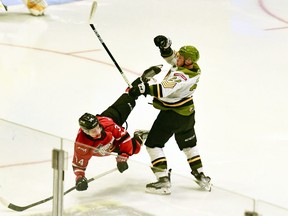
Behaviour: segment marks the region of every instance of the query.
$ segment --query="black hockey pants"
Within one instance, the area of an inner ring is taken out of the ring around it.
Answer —
[[[135,106],[136,105],[136,101],[130,96],[126,93],[123,93],[115,102],[99,115],[104,116],[112,118],[114,122],[120,126],[122,126],[126,121],[131,112]]]
[[[175,139],[178,145],[180,150],[183,150],[184,148],[197,146],[196,145],[197,140],[194,128],[195,122],[195,111],[189,116],[184,116],[170,110],[166,111],[161,110],[153,124],[145,143],[146,146],[152,148],[156,147],[163,148],[168,140],[175,134]]]

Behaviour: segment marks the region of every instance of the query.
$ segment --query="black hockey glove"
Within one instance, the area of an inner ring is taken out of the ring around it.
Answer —
[[[88,186],[88,183],[86,177],[82,177],[76,180],[76,190],[78,191],[82,191],[87,190]]]
[[[154,38],[154,42],[157,47],[159,47],[160,51],[162,57],[167,57],[172,55],[173,54],[173,50],[171,49],[172,41],[168,38],[162,35],[159,35]]]
[[[117,167],[120,173],[122,173],[129,168],[128,165],[128,163],[126,162],[117,162]]]
[[[116,158],[117,163],[117,167],[120,173],[122,173],[129,168],[128,164],[127,162],[128,158],[122,155],[118,155]]]
[[[143,82],[142,77],[139,77],[136,79],[131,83],[132,87],[136,87]]]
[[[148,96],[146,95],[149,94],[150,90],[149,89],[149,85],[148,83],[140,82],[140,84],[133,86],[129,89],[128,94],[136,100],[139,96],[143,94],[144,96]]]
[[[155,37],[154,40],[155,45],[161,49],[165,49],[163,50],[170,48],[170,47],[172,43],[172,41],[168,38],[162,35],[159,35]]]

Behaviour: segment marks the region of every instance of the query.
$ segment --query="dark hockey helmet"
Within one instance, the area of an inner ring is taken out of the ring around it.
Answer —
[[[79,119],[79,123],[80,127],[84,130],[89,130],[95,128],[99,123],[99,122],[95,115],[93,115],[89,113],[86,113],[82,115]]]
[[[199,52],[196,47],[192,46],[183,46],[183,48],[182,46],[178,52],[181,56],[184,56],[185,60],[190,58],[192,61],[192,62],[196,63],[199,60],[200,56]]]

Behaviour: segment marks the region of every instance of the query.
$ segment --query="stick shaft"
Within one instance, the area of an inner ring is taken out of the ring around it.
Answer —
[[[53,196],[47,198],[31,204],[26,206],[18,206],[12,203],[8,203],[6,200],[0,197],[0,200],[2,204],[11,209],[15,211],[16,211],[20,212],[32,207],[36,206],[51,200],[53,199]],[[93,181],[111,173],[117,170],[117,168],[112,168],[114,169],[109,170],[91,178],[86,181],[89,183]],[[64,192],[64,196],[65,195],[72,191],[76,189],[76,186],[71,187],[71,188]]]
[[[90,26],[94,32],[104,48],[108,54],[109,56],[112,60],[114,64],[117,68],[118,70],[121,74],[125,81],[128,85],[130,88],[131,86],[131,85],[129,81],[124,73],[118,64],[108,48],[104,42],[100,35],[97,31],[95,27],[91,22],[90,25]]]
[[[97,6],[97,1],[93,1],[90,12],[89,19],[89,24],[92,29],[96,35],[102,45],[109,56],[112,60],[114,64],[122,76],[125,81],[128,85],[129,87],[133,87],[132,86],[124,73],[121,68],[118,64],[117,62],[106,45],[100,35],[97,31],[94,25],[93,24],[93,19]]]

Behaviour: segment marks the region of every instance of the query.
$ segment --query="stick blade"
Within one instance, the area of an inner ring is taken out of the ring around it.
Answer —
[[[89,17],[89,23],[91,24],[96,10],[97,6],[97,1],[93,1],[92,4]]]
[[[15,205],[11,203],[8,205],[8,209],[9,208],[15,211],[21,212],[27,209],[29,207],[23,207]]]
[[[2,197],[0,197],[0,204],[1,202],[4,206],[9,208],[15,211],[21,212],[22,211],[26,209],[25,207],[18,206],[11,203],[10,203]]]

